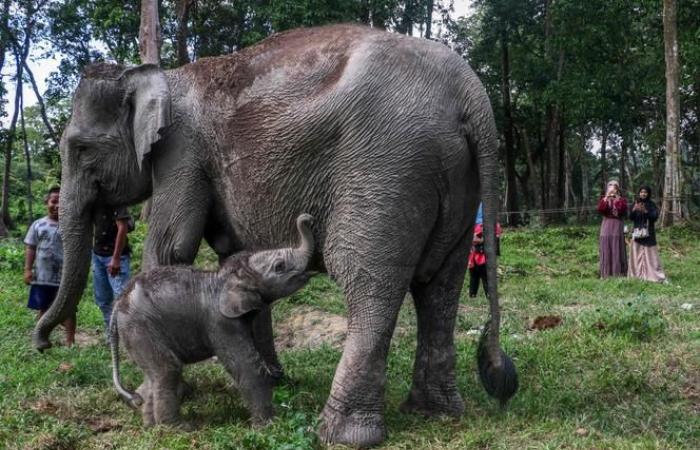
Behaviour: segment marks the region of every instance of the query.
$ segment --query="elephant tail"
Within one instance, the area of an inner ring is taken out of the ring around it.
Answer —
[[[476,355],[481,380],[487,393],[500,401],[501,405],[505,405],[518,389],[517,371],[513,362],[503,351],[500,346],[500,309],[498,295],[496,236],[496,227],[499,211],[500,176],[498,162],[498,148],[496,128],[488,98],[482,86],[479,97],[482,104],[481,110],[487,112],[482,115],[473,115],[470,120],[466,120],[468,140],[476,150],[483,207],[483,220],[487,273],[487,296],[489,303],[489,318],[484,327]]]
[[[110,324],[110,343],[112,358],[112,364],[113,368],[112,377],[115,388],[120,397],[131,407],[136,409],[143,404],[143,400],[139,394],[129,391],[123,387],[120,380],[119,351],[119,347],[118,318],[117,308],[115,307],[112,313]]]

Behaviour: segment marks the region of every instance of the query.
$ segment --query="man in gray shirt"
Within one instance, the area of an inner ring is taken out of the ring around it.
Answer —
[[[41,317],[55,299],[60,282],[63,260],[63,254],[62,243],[58,220],[59,187],[52,187],[45,198],[47,210],[46,216],[33,222],[28,231],[25,238],[25,256],[24,279],[26,284],[31,285],[28,303],[28,308],[38,310],[37,319]],[[76,317],[75,313],[63,323],[66,330],[66,345],[71,346],[74,342],[76,323]]]

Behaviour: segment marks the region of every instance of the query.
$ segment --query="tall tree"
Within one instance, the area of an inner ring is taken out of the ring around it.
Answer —
[[[139,49],[141,62],[145,64],[151,64],[160,65],[161,30],[158,11],[158,0],[141,0],[141,10],[139,34]]]
[[[190,62],[189,54],[187,45],[188,31],[189,12],[194,0],[177,0],[176,7],[177,31],[177,57],[178,65],[181,66]]]
[[[21,125],[23,146],[26,166],[26,193],[28,213],[28,227],[33,222],[34,218],[33,207],[32,184],[32,174],[31,157],[29,149],[26,124],[25,120],[24,101],[23,93],[20,93],[20,121]]]
[[[679,70],[677,16],[677,0],[663,0],[663,19],[664,41],[666,72],[666,155],[664,184],[661,215],[661,223],[668,226],[682,221],[681,197],[682,189],[682,182],[680,162],[679,141],[680,104],[679,99]]]
[[[500,40],[501,48],[501,67],[502,77],[501,86],[504,118],[503,129],[505,149],[507,194],[505,209],[511,213],[506,216],[506,222],[510,225],[520,225],[520,218],[517,192],[515,162],[516,156],[514,142],[513,119],[511,105],[510,65],[509,48],[509,36],[508,23],[502,19]]]
[[[4,168],[2,188],[2,205],[0,213],[0,219],[4,224],[3,228],[10,228],[12,224],[9,208],[9,194],[13,144],[16,136],[16,127],[20,110],[23,85],[23,71],[30,49],[30,45],[38,16],[37,12],[45,5],[46,0],[42,0],[35,5],[30,0],[24,4],[25,14],[23,20],[16,30],[6,28],[5,33],[8,38],[15,60],[16,71],[15,80],[15,95],[13,116],[7,134],[4,152]],[[23,33],[23,38],[20,46],[17,34]]]

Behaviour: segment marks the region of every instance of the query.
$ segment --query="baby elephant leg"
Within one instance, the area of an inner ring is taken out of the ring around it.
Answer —
[[[135,392],[142,398],[143,402],[141,408],[142,418],[144,427],[150,427],[155,425],[155,420],[153,408],[153,398],[151,386],[150,381],[146,376],[143,382]]]
[[[254,425],[262,425],[268,422],[274,415],[274,409],[272,403],[272,397],[274,381],[268,373],[262,358],[254,347],[252,340],[245,340],[243,344],[240,340],[229,348],[219,350],[216,355],[235,381],[241,395],[249,410]]]
[[[181,419],[179,411],[180,403],[178,397],[178,386],[180,382],[181,374],[181,369],[173,367],[165,367],[161,372],[156,375],[151,377],[151,390],[153,398],[153,411],[156,424],[182,425]]]

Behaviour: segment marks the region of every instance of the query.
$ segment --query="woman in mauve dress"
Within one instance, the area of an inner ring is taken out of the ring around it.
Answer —
[[[639,189],[637,198],[630,214],[630,218],[634,224],[634,229],[639,229],[646,228],[648,231],[648,236],[642,238],[632,239],[630,250],[630,256],[628,276],[655,282],[664,282],[666,277],[661,266],[657,244],[654,224],[658,217],[658,208],[651,199],[651,189],[647,186],[643,186]]]
[[[606,193],[598,203],[598,212],[603,215],[603,220],[601,225],[599,241],[600,269],[600,277],[605,278],[615,276],[626,276],[628,271],[627,266],[626,246],[624,236],[624,220],[627,210],[627,202],[620,194],[620,189],[618,181],[610,181],[607,185]]]

